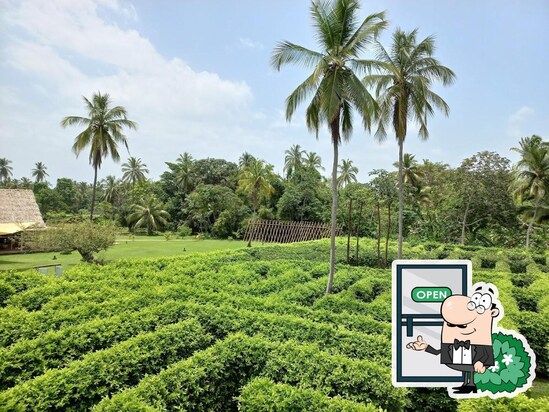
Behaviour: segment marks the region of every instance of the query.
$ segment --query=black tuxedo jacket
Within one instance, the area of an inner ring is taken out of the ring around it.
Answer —
[[[471,344],[472,356],[472,362],[473,366],[478,360],[486,367],[494,365],[494,358],[492,345],[481,345]],[[445,343],[441,343],[441,349],[439,350],[435,349],[429,345],[426,347],[426,352],[436,355],[441,355],[441,364],[453,364],[453,344]]]

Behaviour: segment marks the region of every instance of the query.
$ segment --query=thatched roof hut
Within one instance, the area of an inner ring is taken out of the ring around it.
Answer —
[[[45,228],[44,222],[32,190],[24,189],[0,189],[0,235],[7,235],[19,232],[31,228]]]

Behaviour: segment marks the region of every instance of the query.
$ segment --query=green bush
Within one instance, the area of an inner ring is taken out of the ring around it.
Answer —
[[[0,307],[4,306],[9,298],[16,293],[16,291],[14,287],[6,282],[2,280],[0,280]]]
[[[330,398],[319,391],[310,389],[305,389],[283,384],[278,384],[266,378],[258,378],[253,380],[244,387],[238,399],[238,410],[244,412],[374,412],[380,410],[370,404],[366,405],[346,400],[339,397]]]
[[[543,377],[549,377],[549,351],[547,345],[549,333],[549,315],[530,312],[521,312],[518,318],[518,330],[526,339],[536,355],[536,375]]]
[[[177,235],[182,238],[187,237],[192,235],[192,230],[189,226],[185,224],[181,224],[177,229]]]

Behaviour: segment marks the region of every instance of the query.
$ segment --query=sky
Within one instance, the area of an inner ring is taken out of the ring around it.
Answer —
[[[287,40],[318,51],[307,0],[139,0],[0,0],[0,158],[10,159],[14,178],[29,177],[36,161],[46,164],[50,183],[61,177],[91,182],[94,176],[85,151],[77,158],[71,150],[73,140],[83,128],[59,126],[63,116],[87,116],[82,97],[107,92],[115,105],[125,106],[129,118],[138,123],[138,131],[126,130],[130,153],[122,147],[120,164],[106,158],[99,173],[100,179],[110,174],[121,177],[121,165],[129,155],[142,159],[154,180],[183,152],[189,152],[196,159],[212,157],[236,162],[244,151],[273,164],[277,172],[282,174],[285,151],[295,144],[320,155],[326,171],[331,170],[332,148],[327,127],[323,127],[317,139],[306,128],[303,107],[288,123],[285,118],[285,99],[309,74],[306,68],[287,66],[276,72],[270,65],[271,54],[278,41]],[[518,155],[510,150],[522,137],[537,134],[549,140],[549,2],[545,0],[459,0],[363,0],[359,19],[384,10],[390,25],[379,41],[388,48],[392,32],[398,27],[406,31],[418,28],[419,39],[434,34],[436,45],[435,58],[456,72],[456,82],[450,87],[435,85],[434,90],[443,97],[451,108],[449,118],[438,112],[428,122],[430,137],[426,142],[418,138],[416,125],[410,125],[403,149],[420,160],[427,159],[457,167],[463,159],[483,150],[495,151],[515,162]],[[383,143],[363,129],[357,115],[352,139],[340,147],[340,159],[351,159],[359,170],[358,181],[367,181],[372,169],[393,169],[399,153],[395,139],[391,132]],[[370,58],[374,55],[368,50],[363,57]]]

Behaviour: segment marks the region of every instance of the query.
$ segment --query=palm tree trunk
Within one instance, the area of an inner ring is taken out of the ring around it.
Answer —
[[[378,267],[381,268],[381,253],[380,249],[381,229],[381,219],[380,206],[379,201],[376,203],[377,209],[378,230],[377,235],[377,254],[378,260],[377,258],[378,263]]]
[[[398,138],[399,148],[399,166],[398,179],[399,205],[398,228],[398,259],[402,258],[403,227],[403,164],[403,138]]]
[[[388,220],[386,237],[385,248],[385,259],[384,263],[385,269],[388,265],[388,247],[390,234],[391,226],[391,202],[388,202]]]
[[[537,213],[537,211],[539,207],[539,199],[537,199],[535,203],[534,212],[531,220],[528,226],[526,237],[526,248],[529,248],[530,246],[530,237],[533,226]]]
[[[349,264],[350,256],[350,243],[351,235],[352,229],[351,231],[352,223],[352,206],[353,200],[354,199],[350,198],[349,205],[349,211],[348,230],[347,250],[347,264]]]
[[[92,198],[90,216],[90,222],[93,222],[93,217],[95,200],[96,196],[97,177],[98,169],[97,165],[94,165],[94,180],[93,185]]]
[[[363,204],[361,201],[360,206],[358,220],[356,228],[356,246],[355,261],[357,266],[358,266],[359,258],[359,244],[360,226],[362,215],[363,208]]]
[[[337,217],[337,206],[338,202],[337,179],[338,155],[339,133],[339,114],[330,124],[332,134],[333,152],[332,183],[332,199],[331,222],[330,251],[330,271],[326,290],[326,294],[330,294],[332,290],[334,274],[335,272],[335,241]]]
[[[467,218],[468,213],[471,201],[472,195],[472,193],[470,193],[469,197],[464,214],[464,216],[462,221],[461,240],[461,245],[464,245],[465,241],[465,233]]]

